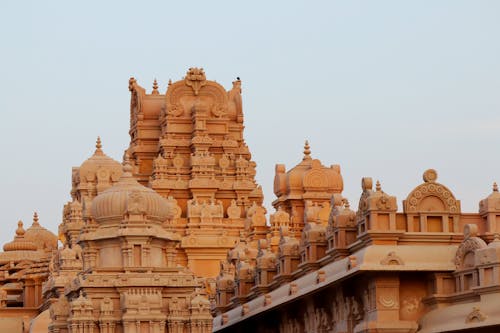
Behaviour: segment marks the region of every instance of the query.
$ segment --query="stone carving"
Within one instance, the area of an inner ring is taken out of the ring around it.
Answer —
[[[408,313],[412,313],[417,312],[420,307],[421,303],[421,298],[419,298],[415,296],[409,296],[405,298],[404,298],[402,302],[402,310]]]
[[[106,316],[112,316],[113,314],[113,304],[110,298],[108,297],[106,297],[101,301],[100,306],[100,311],[101,317]]]
[[[170,213],[169,216],[170,219],[177,219],[181,217],[182,211],[182,210],[178,204],[177,205],[177,200],[175,199],[171,196],[170,195],[167,199],[168,204]]]
[[[451,191],[442,184],[436,183],[437,177],[437,172],[431,169],[424,172],[424,183],[420,185],[412,191],[404,202],[405,211],[410,212],[416,212],[423,208],[420,207],[428,201],[430,206],[423,209],[425,211],[433,210],[447,212],[456,214],[460,212],[460,202],[456,200]]]
[[[144,201],[145,200],[142,194],[138,191],[132,191],[129,195],[129,199],[127,203],[127,212],[130,214],[142,214],[145,212]]]
[[[228,218],[233,219],[237,219],[241,217],[241,208],[236,204],[236,200],[232,199],[234,200],[231,200],[231,205],[227,208],[227,212]]]
[[[185,80],[186,85],[192,88],[195,95],[198,95],[201,88],[206,85],[206,79],[205,74],[203,68],[189,68],[189,69],[186,75]]]
[[[464,235],[465,239],[460,245],[456,253],[455,258],[455,265],[458,269],[470,267],[474,263],[465,263],[464,259],[467,254],[470,253],[474,254],[475,250],[488,247],[487,245],[481,238],[477,237],[477,226],[473,225],[467,225],[464,229]]]
[[[390,308],[388,309],[396,308],[398,307],[398,303],[392,296],[388,295],[382,295],[378,297],[378,301],[380,305],[381,305],[385,308]]]
[[[485,321],[488,317],[481,311],[479,307],[473,307],[472,311],[468,314],[465,320],[466,325],[467,324],[476,322],[480,322]]]
[[[404,263],[402,259],[398,256],[396,254],[394,251],[390,251],[385,258],[380,261],[380,264],[383,265],[404,265]]]
[[[52,320],[56,320],[60,317],[64,317],[69,315],[69,303],[66,297],[61,293],[59,296],[58,300],[50,306],[50,316]]]

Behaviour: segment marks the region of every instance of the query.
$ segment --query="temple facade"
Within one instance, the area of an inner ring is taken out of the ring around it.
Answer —
[[[376,333],[383,332],[420,333],[443,332],[500,332],[500,240],[498,225],[500,218],[500,196],[496,183],[488,197],[479,202],[479,213],[462,213],[460,203],[450,189],[437,181],[437,171],[430,169],[423,173],[423,183],[415,187],[403,201],[402,212],[398,212],[397,198],[382,190],[380,182],[373,183],[372,178],[363,178],[357,210],[352,209],[347,198],[342,196],[342,179],[339,166],[324,167],[319,160],[311,159],[307,141],[302,162],[287,172],[284,165],[277,165],[274,186],[277,199],[273,202],[276,212],[270,216],[270,223],[248,224],[246,236],[229,252],[217,278],[217,292],[214,325],[214,332],[280,332],[285,333],[308,332]]]
[[[383,191],[381,183],[368,177],[361,179],[361,194],[356,208],[343,195],[344,186],[340,165],[325,165],[313,156],[306,140],[301,161],[290,170],[280,163],[275,168],[273,212],[268,216],[263,204],[262,188],[255,181],[256,165],[244,140],[241,81],[237,78],[228,92],[215,81],[207,80],[203,69],[190,68],[183,79],[169,83],[165,94],[159,93],[156,79],[149,94],[134,78],[130,79],[130,142],[120,163],[106,155],[98,137],[94,154],[72,170],[70,200],[63,208],[62,219],[56,234],[43,228],[35,212],[30,228],[19,221],[12,241],[4,245],[0,257],[0,331],[18,333],[112,333],[305,332],[363,333],[500,332],[500,194],[495,183],[490,195],[480,201],[478,213],[465,213],[451,189],[438,182],[437,171],[430,169],[423,173],[423,182],[412,189],[398,210],[398,199]]]

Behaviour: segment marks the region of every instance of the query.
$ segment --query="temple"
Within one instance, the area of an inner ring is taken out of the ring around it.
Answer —
[[[241,81],[237,78],[228,92],[215,81],[207,80],[202,68],[190,68],[183,79],[169,83],[165,94],[160,93],[156,79],[149,94],[134,78],[129,79],[130,103],[130,142],[120,162],[106,155],[98,137],[94,154],[72,170],[70,200],[63,208],[62,218],[57,234],[43,228],[36,212],[29,228],[19,220],[12,241],[4,245],[0,257],[0,331],[18,333],[150,333],[267,332],[296,333],[302,332],[367,333],[500,332],[500,194],[495,183],[489,196],[480,200],[478,212],[466,214],[450,188],[438,182],[438,174],[433,168],[423,172],[423,183],[414,185],[398,210],[398,199],[385,192],[379,182],[366,177],[361,180],[360,196],[356,207],[343,195],[344,185],[340,166],[324,164],[315,158],[307,140],[299,164],[287,170],[284,164],[277,164],[275,170],[273,211],[268,218],[261,187],[255,181],[256,165],[244,140]]]

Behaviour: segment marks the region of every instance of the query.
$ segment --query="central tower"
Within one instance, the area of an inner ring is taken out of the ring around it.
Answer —
[[[169,84],[165,94],[160,94],[155,80],[152,91],[149,95],[132,77],[128,83],[131,93],[131,123],[130,130],[131,142],[128,151],[132,160],[135,177],[144,185],[148,186],[164,197],[174,209],[174,227],[182,239],[177,258],[179,264],[185,264],[199,276],[214,277],[218,274],[220,260],[225,259],[227,253],[242,236],[246,212],[253,204],[261,205],[263,200],[262,190],[255,182],[255,165],[243,137],[243,118],[240,79],[234,80],[232,90],[226,91],[218,82],[207,80],[202,68],[190,68],[182,80]]]

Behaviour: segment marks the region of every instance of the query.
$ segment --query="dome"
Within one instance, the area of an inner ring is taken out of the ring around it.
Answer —
[[[302,183],[304,175],[310,168],[312,164],[312,159],[310,155],[311,151],[310,150],[310,146],[307,140],[304,147],[304,156],[302,161],[297,165],[288,171],[287,176],[287,183],[289,191],[292,191],[296,189],[301,190],[303,185]]]
[[[117,183],[94,198],[91,210],[93,216],[99,224],[109,220],[122,219],[126,212],[137,214],[144,214],[154,221],[163,222],[171,215],[169,202],[153,190],[138,183],[136,179],[131,175],[132,168],[128,160],[128,156],[126,156],[123,167],[123,174]]]
[[[33,218],[33,222],[31,227],[26,230],[25,237],[28,240],[32,242],[36,245],[38,250],[51,250],[57,248],[57,236],[51,232],[40,225],[38,221],[39,221],[38,215],[35,211]]]
[[[499,193],[497,182],[493,183],[492,193],[489,196],[479,202],[479,212],[483,215],[492,212],[496,212],[500,211],[500,191]]]
[[[288,171],[286,178],[286,184],[289,193],[296,191],[320,191],[330,193],[340,193],[343,189],[343,180],[340,171],[340,167],[337,165],[333,165],[329,168],[322,165],[321,161],[317,159],[312,159],[310,155],[311,153],[308,141],[306,141],[304,148],[304,156],[302,161],[297,165]],[[284,192],[282,184],[276,184],[277,190]]]
[[[18,223],[18,227],[16,231],[16,235],[13,241],[5,244],[3,247],[4,251],[36,251],[37,247],[34,243],[30,241],[25,238],[25,231],[23,227],[23,223],[24,222],[20,221]]]
[[[85,179],[89,181],[95,180],[95,178],[102,179],[106,179],[106,180],[110,178],[114,181],[118,180],[120,176],[122,171],[122,167],[120,163],[105,154],[102,150],[102,146],[101,141],[99,136],[96,142],[96,149],[93,155],[81,164],[79,169],[80,179]]]

